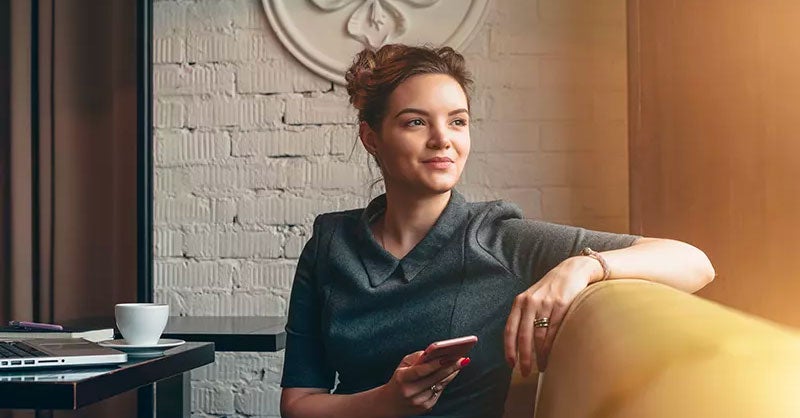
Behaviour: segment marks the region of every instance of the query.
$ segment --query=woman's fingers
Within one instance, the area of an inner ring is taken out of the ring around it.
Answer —
[[[521,299],[518,295],[514,301],[506,325],[504,333],[504,344],[506,360],[511,368],[515,367],[517,356],[517,337],[519,325],[521,317]]]
[[[423,402],[425,407],[429,409],[433,407],[452,380],[460,373],[460,368],[442,380],[436,383],[430,387],[416,395],[413,401],[416,402]],[[433,390],[434,385],[438,385],[437,390]]]
[[[452,373],[444,379],[437,384],[439,384],[444,388],[446,388],[455,378],[460,372],[460,369]]]
[[[444,386],[442,387],[447,387],[452,380],[460,373],[460,369],[451,374],[441,381],[438,383]]]
[[[403,369],[398,369],[398,374],[401,380],[407,384],[413,384],[417,389],[414,393],[420,392],[429,388],[436,383],[442,381],[455,372],[461,369],[462,358],[457,361],[449,362],[443,365],[438,361],[434,361],[413,366]]]
[[[506,353],[508,357],[508,350],[512,350],[515,345],[518,352],[520,368],[523,376],[528,376],[533,369],[534,353],[538,364],[540,357],[544,355],[542,350],[545,345],[548,329],[547,327],[535,327],[535,321],[545,318],[552,322],[553,304],[547,296],[542,296],[544,288],[539,288],[534,291],[529,290],[517,296],[508,321],[508,325],[518,324],[515,330],[506,330]],[[516,340],[512,342],[508,338],[516,333]],[[518,315],[519,319],[511,318]]]
[[[542,372],[546,369],[549,356],[555,336],[556,335],[566,313],[567,307],[565,306],[556,305],[551,314],[549,325],[546,329],[546,335],[541,344],[541,348],[537,353],[537,365],[540,372]]]
[[[424,351],[420,350],[407,355],[403,358],[399,366],[402,367],[408,367],[414,365],[422,355]]]
[[[412,398],[412,404],[418,405],[426,410],[431,409],[438,401],[442,394],[443,388],[436,391],[432,390],[431,388],[427,388],[416,395]]]
[[[526,292],[520,295],[522,300],[522,313],[517,334],[517,346],[519,354],[519,359],[521,371],[523,376],[527,376],[530,372],[532,368],[534,347],[533,325],[536,318],[538,307],[538,302],[536,294],[530,294]]]
[[[585,269],[567,259],[551,270],[528,289],[515,298],[506,326],[504,346],[507,359],[512,357],[516,348],[522,375],[527,376],[532,370],[532,357],[535,352],[538,369],[544,371],[550,350],[561,323],[568,308],[577,294],[586,287],[589,281]]]
[[[404,381],[409,382],[414,382],[426,378],[444,367],[437,361],[431,361],[406,367],[405,369],[399,371]]]
[[[543,371],[543,363],[546,359],[547,354],[546,345],[547,337],[550,333],[550,330],[556,330],[558,325],[556,321],[559,321],[556,311],[552,308],[548,306],[547,308],[542,308],[544,313],[538,315],[537,319],[547,319],[547,326],[542,326],[534,328],[534,335],[536,355],[537,368],[539,371]]]
[[[547,330],[553,326],[553,310],[549,305],[540,307],[536,316],[536,319],[542,320],[547,319],[547,326],[538,326],[534,325],[533,332],[534,348],[536,351],[536,356],[537,370],[544,355],[543,351],[545,339],[547,336]],[[524,375],[527,376],[532,370],[528,370]]]
[[[451,375],[461,370],[460,360],[446,366],[442,366],[442,368],[434,373],[424,378],[419,380],[418,382],[422,389],[430,388],[435,384],[440,384],[444,380],[445,380]]]
[[[454,360],[438,360],[417,364],[416,362],[422,352],[416,352],[404,357],[400,364],[396,369],[391,379],[387,384],[382,386],[389,399],[396,401],[398,408],[412,415],[416,415],[421,412],[427,411],[435,405],[445,387],[452,381],[462,368],[469,363],[469,358],[461,358]]]
[[[461,366],[461,361],[464,359],[458,359],[455,363],[461,367],[456,368],[458,369],[440,381],[438,383],[444,387],[445,387],[459,374],[461,369],[469,363],[469,361],[468,360],[464,366]]]

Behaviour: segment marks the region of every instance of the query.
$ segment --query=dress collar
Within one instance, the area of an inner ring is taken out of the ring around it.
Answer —
[[[451,238],[453,234],[466,220],[468,212],[466,201],[462,195],[453,189],[447,205],[433,226],[423,238],[406,256],[399,260],[383,248],[374,237],[369,225],[386,211],[386,198],[385,193],[373,199],[363,211],[359,224],[360,230],[359,253],[368,275],[371,286],[376,287],[388,280],[393,274],[397,274],[404,282],[409,283],[426,266]]]

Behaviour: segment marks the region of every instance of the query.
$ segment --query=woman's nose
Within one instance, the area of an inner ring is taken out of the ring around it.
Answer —
[[[429,137],[428,146],[435,149],[449,148],[450,144],[450,141],[446,127],[439,126],[439,124],[434,124]]]

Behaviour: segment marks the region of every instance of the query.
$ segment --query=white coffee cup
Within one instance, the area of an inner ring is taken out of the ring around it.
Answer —
[[[128,345],[152,345],[157,344],[162,333],[167,323],[169,315],[169,305],[165,304],[147,303],[123,303],[115,305],[115,316],[117,327]]]

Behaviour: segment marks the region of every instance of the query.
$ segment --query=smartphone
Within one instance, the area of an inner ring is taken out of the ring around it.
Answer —
[[[475,345],[478,340],[476,336],[473,335],[446,340],[438,341],[430,344],[419,358],[416,364],[421,364],[426,362],[442,360],[445,359],[454,361],[462,357],[466,357],[471,348]]]

